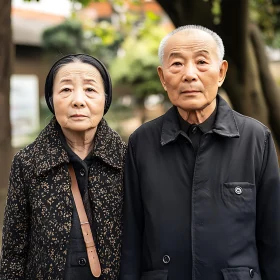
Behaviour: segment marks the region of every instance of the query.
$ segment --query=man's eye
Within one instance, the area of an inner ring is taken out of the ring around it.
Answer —
[[[199,59],[198,64],[206,64],[206,61],[204,60],[200,60]]]
[[[171,65],[177,66],[181,66],[183,64],[180,62],[175,62]]]

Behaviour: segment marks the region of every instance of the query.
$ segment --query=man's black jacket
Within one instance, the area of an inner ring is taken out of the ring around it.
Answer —
[[[247,280],[280,280],[280,188],[279,169],[275,149],[270,131],[260,122],[233,111],[223,99],[218,96],[217,114],[213,129],[202,136],[196,158],[189,137],[180,130],[175,106],[164,115],[143,125],[130,136],[125,173],[125,205],[124,228],[121,271],[121,280]]]

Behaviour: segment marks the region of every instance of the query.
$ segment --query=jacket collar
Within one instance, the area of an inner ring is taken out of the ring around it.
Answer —
[[[42,131],[34,142],[35,160],[36,175],[38,176],[58,166],[69,163],[69,158],[67,153],[62,144],[59,134],[58,128],[56,127],[57,123],[55,116],[46,127]],[[109,127],[105,119],[102,119],[98,126],[94,140],[94,148],[92,151],[92,156],[98,158],[114,168],[121,169],[123,168],[123,155],[125,151],[125,145],[118,134]]]
[[[218,104],[216,120],[213,128],[213,132],[222,136],[230,138],[239,138],[240,136],[239,131],[235,117],[234,112],[230,107],[226,101],[219,95],[217,95],[217,104]]]
[[[217,95],[217,113],[215,122],[212,131],[217,134],[226,137],[232,138],[236,138],[240,136],[239,132],[234,115],[233,111],[223,98],[219,95]],[[168,110],[163,117],[163,123],[161,135],[161,145],[164,145],[168,143],[176,140],[179,134],[184,133],[180,130],[180,126],[177,114],[177,108],[174,106]]]

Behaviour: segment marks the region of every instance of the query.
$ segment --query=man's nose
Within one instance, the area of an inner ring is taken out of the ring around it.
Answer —
[[[195,65],[192,64],[194,63],[189,63],[185,65],[184,74],[183,78],[184,80],[189,82],[194,81],[197,79],[196,69]]]
[[[83,90],[81,89],[76,89],[78,90],[74,90],[73,93],[72,106],[77,108],[84,107],[85,105],[85,95]]]

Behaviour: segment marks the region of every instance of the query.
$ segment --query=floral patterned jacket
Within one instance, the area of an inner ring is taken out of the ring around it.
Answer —
[[[12,163],[6,208],[5,208],[0,269],[0,280],[31,279],[53,279],[62,280],[64,276],[64,270],[70,233],[73,207],[70,177],[67,166],[69,158],[61,143],[55,123],[57,119],[53,119],[40,134],[34,142],[16,154]],[[95,159],[89,170],[89,195],[93,203],[93,213],[97,236],[97,249],[102,268],[102,276],[98,279],[105,280],[114,280],[118,278],[120,262],[120,254],[122,223],[123,189],[123,169],[126,146],[117,133],[111,130],[103,118],[98,127],[95,137],[94,148],[92,152]]]

